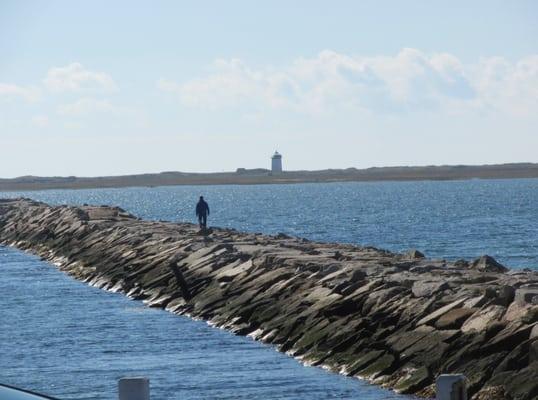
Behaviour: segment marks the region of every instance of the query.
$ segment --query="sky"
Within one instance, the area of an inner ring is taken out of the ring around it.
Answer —
[[[0,178],[28,175],[51,176],[92,176],[175,171],[196,172],[233,171],[237,168],[270,168],[270,157],[276,149],[283,154],[283,168],[289,170],[408,165],[485,164],[516,162],[538,162],[538,5],[537,1],[365,1],[234,1],[50,1],[2,0],[0,4]]]

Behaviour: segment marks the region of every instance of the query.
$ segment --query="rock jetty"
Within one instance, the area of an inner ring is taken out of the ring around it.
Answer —
[[[366,379],[397,391],[427,397],[433,397],[435,377],[442,373],[463,373],[469,380],[469,399],[538,399],[538,273],[524,270],[509,270],[490,257],[484,256],[472,262],[427,259],[418,250],[397,254],[374,248],[340,244],[318,243],[281,234],[273,236],[215,228],[201,233],[195,225],[141,220],[119,208],[103,206],[52,206],[26,199],[0,200],[0,243],[16,247],[39,255],[70,275],[100,288],[118,292],[171,312],[206,320],[218,327],[268,343],[308,364],[322,366],[337,372]]]

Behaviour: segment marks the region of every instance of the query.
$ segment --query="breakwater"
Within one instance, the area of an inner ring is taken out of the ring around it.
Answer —
[[[53,207],[27,200],[0,202],[0,241],[32,251],[57,264],[59,268],[78,278],[105,289],[124,292],[153,306],[207,320],[218,326],[268,342],[308,363],[326,366],[336,371],[367,378],[406,393],[432,394],[432,381],[439,372],[460,372],[468,375],[472,394],[484,399],[503,398],[532,399],[537,395],[537,358],[536,354],[537,322],[538,278],[536,273],[506,270],[492,259],[483,258],[472,264],[464,262],[450,263],[422,258],[420,253],[395,254],[371,248],[315,243],[282,235],[274,237],[217,229],[202,235],[194,225],[141,221],[117,208],[101,207]]]

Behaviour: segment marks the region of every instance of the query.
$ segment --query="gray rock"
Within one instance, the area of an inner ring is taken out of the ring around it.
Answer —
[[[507,272],[508,268],[499,263],[492,257],[487,255],[484,255],[479,258],[473,261],[470,267],[477,270],[485,272]]]
[[[477,309],[467,308],[456,308],[446,313],[436,321],[435,326],[439,329],[453,329],[460,328],[464,321],[474,313]]]
[[[430,297],[434,294],[443,290],[448,289],[449,286],[447,282],[435,281],[431,282],[419,280],[414,282],[412,288],[412,292],[415,297]]]
[[[537,304],[538,296],[538,287],[533,288],[531,287],[526,287],[528,288],[523,288],[515,290],[515,302],[521,305],[530,304]]]
[[[413,259],[420,259],[425,258],[425,255],[423,253],[416,249],[409,249],[405,254],[408,258]]]
[[[465,298],[461,298],[454,301],[434,311],[417,322],[417,326],[420,325],[427,324],[433,322],[439,318],[446,313],[452,310],[461,306],[466,300]]]
[[[504,314],[507,308],[497,305],[490,305],[478,311],[477,311],[465,321],[461,327],[462,332],[467,332],[476,331],[480,332],[485,330],[493,323],[500,320]]]

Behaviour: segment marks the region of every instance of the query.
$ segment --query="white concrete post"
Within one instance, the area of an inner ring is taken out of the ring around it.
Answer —
[[[439,376],[436,381],[436,400],[467,400],[467,381],[465,376],[460,374],[445,374]]]
[[[149,383],[149,379],[144,377],[124,377],[126,378],[121,378],[118,382],[119,400],[150,400]]]

